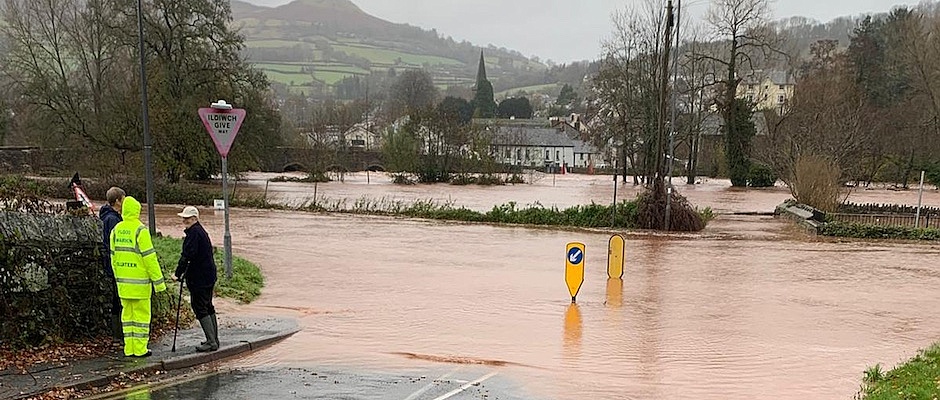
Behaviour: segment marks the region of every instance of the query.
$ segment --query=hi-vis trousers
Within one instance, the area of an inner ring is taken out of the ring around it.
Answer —
[[[122,298],[121,303],[123,308],[121,317],[123,324],[124,346],[124,352],[125,356],[142,356],[148,352],[148,345],[150,329],[151,313],[151,299],[126,299]]]

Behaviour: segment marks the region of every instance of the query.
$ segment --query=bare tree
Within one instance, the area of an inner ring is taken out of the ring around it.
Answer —
[[[854,74],[847,64],[846,56],[838,53],[835,43],[822,41],[812,47],[813,59],[806,63],[802,77],[798,82],[794,95],[785,114],[778,116],[774,111],[764,111],[771,127],[768,131],[769,145],[759,157],[769,164],[793,190],[793,181],[807,178],[797,176],[796,165],[802,160],[824,158],[845,174],[860,175],[866,151],[870,151],[875,139],[873,126],[878,124],[862,92],[856,83]]]
[[[716,77],[719,72],[716,63],[710,60],[695,55],[708,53],[707,48],[714,45],[703,40],[703,27],[697,26],[685,29],[687,39],[678,56],[679,80],[682,86],[678,90],[680,119],[678,129],[680,139],[676,144],[677,148],[684,146],[688,154],[686,165],[687,184],[695,184],[697,175],[702,135],[707,125],[715,116],[713,109]]]
[[[615,29],[611,38],[604,42],[604,54],[600,70],[593,80],[596,99],[596,114],[602,127],[601,134],[594,140],[600,145],[611,144],[618,149],[618,165],[622,170],[624,182],[630,166],[634,172],[634,183],[639,184],[637,173],[650,180],[655,174],[656,160],[654,147],[660,132],[660,95],[662,75],[662,48],[664,41],[664,21],[662,17],[662,2],[654,0],[648,0],[639,8],[628,8],[615,14],[613,18]]]
[[[60,145],[72,137],[80,138],[82,143],[118,150],[122,154],[141,150],[136,129],[137,116],[135,77],[125,72],[133,69],[132,54],[123,50],[110,31],[107,23],[115,14],[100,1],[78,2],[74,0],[47,0],[41,1],[7,0],[1,9],[5,23],[0,26],[10,45],[10,51],[3,70],[12,83],[9,89],[27,99],[42,112],[38,116],[55,122],[57,135],[44,137],[48,142]]]

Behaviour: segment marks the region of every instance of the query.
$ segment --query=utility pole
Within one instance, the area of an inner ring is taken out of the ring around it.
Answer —
[[[667,171],[666,193],[667,191],[665,214],[665,230],[669,231],[671,227],[671,197],[673,190],[672,181],[674,161],[674,138],[677,133],[677,129],[676,125],[677,117],[678,87],[678,60],[679,56],[678,51],[680,44],[680,28],[681,0],[677,0],[677,9],[675,13],[675,20],[676,32],[675,45],[677,53],[673,58],[673,80],[672,103],[669,138],[668,144],[669,148],[669,155]]]
[[[661,81],[659,105],[657,145],[656,146],[656,161],[654,173],[654,187],[664,180],[664,165],[663,165],[665,145],[664,141],[666,132],[666,116],[668,85],[668,80],[670,67],[671,41],[674,18],[673,13],[673,1],[669,0],[667,4],[666,17],[666,24],[664,38],[664,49],[661,63],[662,63],[660,75]]]

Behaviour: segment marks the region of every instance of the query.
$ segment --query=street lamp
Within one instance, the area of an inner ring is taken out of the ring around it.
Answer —
[[[143,29],[143,17],[142,0],[137,0],[138,34],[140,74],[140,82],[142,115],[144,148],[146,189],[146,201],[148,205],[148,223],[151,236],[156,236],[156,231],[153,181],[152,158],[152,148],[149,125],[147,83],[147,79],[145,63]]]

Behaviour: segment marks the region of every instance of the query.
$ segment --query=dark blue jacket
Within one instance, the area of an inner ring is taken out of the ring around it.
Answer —
[[[182,252],[178,266],[175,272],[177,278],[184,274],[187,285],[191,288],[203,288],[215,286],[217,278],[217,268],[214,261],[211,241],[207,233],[200,223],[196,221],[194,225],[184,230],[185,236],[182,247]]]
[[[107,276],[113,276],[110,258],[110,234],[113,229],[122,219],[121,214],[114,210],[110,204],[106,204],[99,209],[99,217],[102,222],[103,227],[102,232],[102,255],[106,271],[110,274]]]

